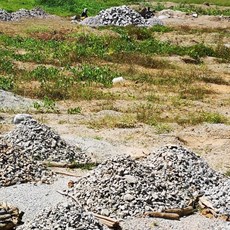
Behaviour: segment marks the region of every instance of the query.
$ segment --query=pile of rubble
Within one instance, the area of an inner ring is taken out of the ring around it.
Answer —
[[[0,9],[0,21],[17,21],[23,18],[43,18],[47,17],[47,15],[44,10],[43,10],[40,8],[35,8],[31,10],[21,9],[15,12],[10,13],[2,9]]]
[[[37,216],[35,220],[28,223],[16,229],[21,230],[29,230],[33,229],[40,230],[46,230],[55,229],[66,230],[64,229],[72,230],[76,229],[89,230],[107,230],[108,228],[104,226],[101,225],[98,220],[95,219],[93,215],[87,212],[76,204],[77,203],[70,202],[72,203],[60,203],[55,207],[50,209],[50,208],[45,209],[41,214]]]
[[[24,152],[21,148],[17,147],[12,147],[2,142],[0,144],[0,188],[3,186],[8,186],[21,183],[32,182],[36,182],[40,181],[44,183],[48,183],[52,182],[53,177],[53,173],[46,168],[42,163],[35,161],[29,156],[24,154]]]
[[[100,11],[98,15],[94,17],[90,17],[83,20],[83,21],[79,23],[83,25],[94,26],[109,26],[107,25],[124,26],[132,25],[141,26],[145,26],[162,25],[163,23],[159,19],[155,18],[145,19],[137,12],[126,6],[121,6],[119,7],[114,7],[104,10]]]
[[[3,109],[7,110],[8,109],[17,110],[15,111],[23,109],[24,110],[29,108],[32,107],[34,101],[31,99],[22,97],[18,95],[16,95],[10,92],[6,91],[0,89],[0,109]]]
[[[61,161],[66,162],[75,162],[84,164],[90,161],[86,154],[79,148],[74,147],[67,144],[58,134],[51,130],[51,128],[43,124],[38,123],[36,120],[28,118],[17,125],[14,130],[4,135],[3,139],[13,145],[16,145],[22,147],[24,151],[24,156],[32,156],[34,160],[44,161],[42,160],[59,162]]]
[[[140,162],[133,160],[129,157],[119,157],[106,161],[100,165],[87,176],[82,178],[76,182],[75,187],[69,189],[68,194],[75,197],[85,208],[96,213],[114,218],[116,217],[125,218],[129,216],[136,216],[144,214],[147,211],[161,211],[172,208],[186,208],[190,200],[201,194],[212,196],[225,182],[224,177],[210,168],[202,159],[191,152],[181,147],[175,146],[168,146],[158,150],[152,154],[145,160]],[[227,192],[220,200],[216,199],[216,207],[224,201],[228,203],[221,206],[226,214],[230,214],[229,205],[229,198]],[[225,189],[230,192],[229,182]]]

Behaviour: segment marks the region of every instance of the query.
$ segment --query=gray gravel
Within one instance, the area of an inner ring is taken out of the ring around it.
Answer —
[[[192,152],[180,146],[167,146],[157,150],[154,154],[150,155],[147,159],[141,162],[133,160],[129,157],[116,157],[101,164],[87,176],[83,177],[76,183],[76,187],[69,190],[69,193],[74,196],[89,210],[106,216],[115,217],[126,218],[130,216],[137,216],[147,211],[161,211],[168,208],[186,207],[191,199],[199,194],[210,196],[215,200],[218,213],[230,214],[229,206],[230,202],[228,195],[222,193],[222,199],[219,194],[214,198],[214,192],[224,186],[229,192],[229,183],[224,184],[226,180],[223,176],[211,169],[203,159],[197,156]]]
[[[23,183],[35,181],[36,182],[40,181],[44,183],[51,183],[53,179],[53,173],[49,170],[40,162],[33,160],[31,156],[26,156],[22,148],[15,146],[11,147],[0,140],[0,188],[3,186],[10,186],[10,185]]]
[[[229,230],[230,228],[230,223],[221,220],[213,219],[209,219],[199,215],[200,214],[196,214],[183,218],[181,218],[180,221],[176,221],[157,218],[132,218],[128,219],[121,223],[122,230],[188,230],[186,229],[193,230]]]
[[[25,212],[23,217],[23,221],[31,220],[41,212],[44,208],[49,207],[53,207],[60,202],[66,202],[66,197],[57,193],[57,189],[58,190],[66,189],[69,180],[74,179],[71,177],[59,177],[54,182],[53,184],[49,184],[31,183],[21,184],[8,187],[0,187],[0,201],[8,202],[15,206],[18,206],[19,210]]]
[[[17,21],[23,18],[35,18],[33,17],[40,18],[44,18],[48,15],[40,8],[35,8],[31,10],[21,9],[15,12],[10,13],[2,9],[0,9],[0,21]]]
[[[0,109],[8,110],[11,109],[13,110],[28,109],[32,107],[34,101],[32,99],[26,98],[13,94],[13,93],[2,90],[0,90]]]
[[[25,156],[32,156],[35,160],[58,161],[68,161],[70,162],[75,161],[79,163],[86,163],[90,161],[86,154],[79,148],[74,147],[69,145],[56,133],[49,127],[45,125],[40,123],[33,119],[26,119],[17,125],[14,130],[4,135],[3,139],[13,145],[17,145],[23,148]]]
[[[28,230],[32,229],[41,230],[48,230],[52,229],[65,230],[75,230],[73,229],[80,230],[105,230],[109,228],[102,226],[97,219],[95,219],[93,215],[77,205],[75,202],[67,202],[63,203],[63,202],[52,208],[47,208],[42,211],[42,213],[37,216],[36,215],[36,219],[18,228],[18,229],[23,230]]]
[[[126,26],[130,25],[143,26],[164,25],[162,21],[156,18],[144,19],[139,13],[132,9],[126,6],[121,6],[117,7],[112,7],[108,9],[100,11],[99,14],[94,17],[90,17],[85,19],[81,22],[79,24],[83,25],[94,26],[94,27],[99,26],[116,25],[114,26]]]

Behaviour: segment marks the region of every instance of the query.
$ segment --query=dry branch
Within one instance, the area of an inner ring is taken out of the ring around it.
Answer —
[[[148,212],[143,215],[147,216],[161,218],[175,220],[179,220],[180,218],[179,214],[175,213],[158,212],[157,212]]]
[[[168,209],[163,212],[168,213],[175,213],[179,215],[180,217],[187,216],[192,214],[197,210],[195,209],[191,206],[187,206],[189,207],[183,208]]]
[[[110,228],[117,228],[121,227],[119,226],[119,222],[118,221],[106,216],[101,215],[94,213],[92,214],[103,224]]]

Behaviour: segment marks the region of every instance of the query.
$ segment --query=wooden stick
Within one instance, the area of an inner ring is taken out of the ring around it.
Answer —
[[[104,216],[94,213],[92,213],[95,217],[99,219],[99,222],[100,220],[102,224],[104,224],[110,228],[119,228],[120,226],[119,227],[119,223],[118,221],[113,219],[109,217]],[[71,198],[81,207],[82,207],[78,200],[73,196],[67,193],[63,192],[59,190],[57,190],[58,193],[62,195],[67,196]],[[86,212],[88,212],[87,209],[84,208]]]
[[[78,200],[73,196],[67,193],[65,193],[59,190],[57,190],[58,193],[65,196],[72,198],[80,207],[82,207]],[[87,210],[86,209],[86,211],[87,211]]]
[[[119,226],[119,222],[116,220],[106,216],[101,215],[94,213],[93,214],[101,223],[106,225],[107,227],[112,228],[118,228]]]
[[[147,216],[145,215],[152,217],[162,218],[166,219],[179,220],[180,218],[180,217],[177,213],[173,213],[157,212],[148,212],[143,215]]]
[[[58,174],[63,175],[75,177],[77,177],[78,178],[82,176],[79,176],[73,173],[65,172],[60,171],[56,170],[51,170]]]
[[[43,164],[47,166],[48,167],[55,167],[64,168],[68,168],[74,165],[71,164],[58,162],[54,162],[50,161],[52,162],[47,161],[43,161]]]
[[[170,213],[175,213],[179,215],[180,217],[187,216],[194,213],[196,210],[197,209],[195,209],[191,206],[189,206],[185,208],[182,208],[168,209],[163,212]]]
[[[215,210],[215,209],[210,201],[209,201],[204,197],[200,197],[199,200],[202,204],[208,208],[213,209],[211,210]]]

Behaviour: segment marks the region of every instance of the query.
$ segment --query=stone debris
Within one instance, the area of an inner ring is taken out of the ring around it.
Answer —
[[[0,202],[0,230],[8,230],[15,229],[16,226],[21,223],[21,218],[23,214],[24,213],[20,213],[18,208],[8,204],[4,202]]]
[[[99,221],[95,219],[93,215],[87,212],[82,208],[77,205],[78,204],[71,202],[67,202],[69,203],[59,203],[56,207],[52,208],[47,208],[43,210],[41,214],[36,217],[35,220],[25,224],[17,229],[20,230],[29,230],[33,229],[40,230],[51,230],[49,229],[67,230],[65,229],[72,230],[76,229],[79,230],[108,230],[107,226],[102,226],[99,222]]]
[[[112,7],[108,9],[100,11],[98,15],[94,17],[89,17],[83,20],[83,21],[79,23],[83,25],[94,26],[106,26],[110,25],[119,26],[127,26],[129,25],[144,26],[163,25],[163,22],[156,18],[151,18],[151,20],[143,18],[139,13],[132,9],[126,6],[121,6],[119,7]]]
[[[77,181],[74,188],[69,189],[68,193],[73,196],[87,209],[96,213],[114,218],[118,217],[123,218],[130,216],[138,216],[143,214],[147,211],[160,211],[171,208],[183,208],[187,206],[190,200],[199,194],[214,194],[214,191],[223,186],[225,180],[223,176],[211,169],[203,159],[197,156],[192,152],[185,149],[179,146],[167,146],[157,150],[143,161],[137,161],[133,160],[129,157],[118,157],[104,162],[100,165],[88,175]],[[223,198],[227,203],[226,208],[229,204],[228,192],[225,197],[221,198],[219,202],[217,198],[215,206],[220,205],[223,209]],[[229,209],[224,208],[224,212],[229,212]]]
[[[29,114],[16,114],[13,120],[13,121],[14,124],[18,124],[27,119],[32,119],[32,116]]]
[[[59,162],[59,161],[68,162],[74,162],[83,164],[90,161],[89,157],[79,148],[69,145],[56,133],[49,127],[43,124],[38,123],[35,119],[27,119],[18,124],[14,130],[4,135],[3,139],[13,145],[17,145],[22,147],[24,151],[24,156],[32,157],[36,160],[54,161]]]
[[[29,108],[33,106],[33,104],[34,100],[27,98],[22,97],[18,95],[13,94],[13,93],[2,90],[0,90],[0,108],[3,109],[11,109],[15,110],[22,109],[24,110]]]
[[[51,183],[53,178],[54,174],[45,167],[42,163],[35,161],[30,157],[25,155],[24,151],[18,147],[11,147],[2,141],[1,140],[0,147],[0,188],[3,186],[8,186],[16,184],[24,183],[29,182],[38,182],[40,181],[44,183]]]
[[[47,15],[44,10],[43,10],[40,8],[35,8],[31,10],[21,9],[15,12],[10,13],[4,10],[5,9],[0,9],[0,21],[18,21],[22,19],[23,18],[45,18]]]

